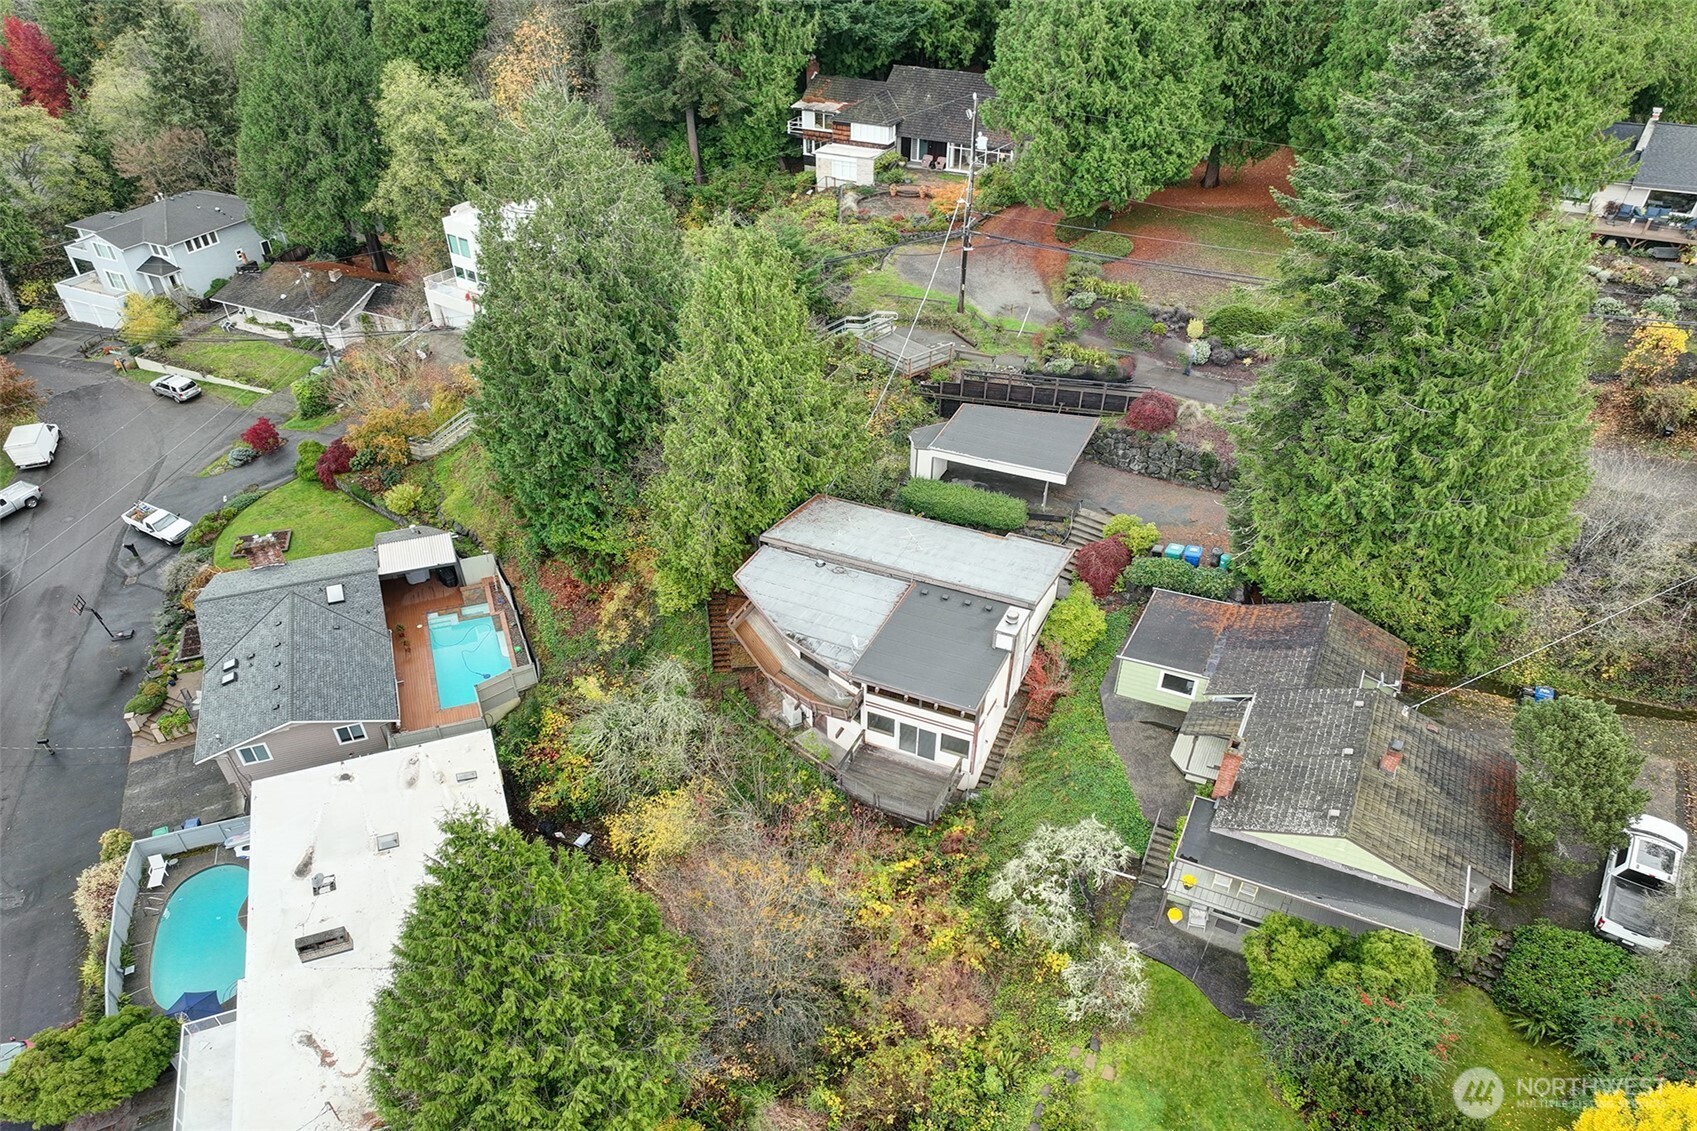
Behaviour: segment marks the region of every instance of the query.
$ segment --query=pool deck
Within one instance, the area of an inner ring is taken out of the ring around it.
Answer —
[[[455,612],[469,604],[488,604],[511,658],[513,636],[493,579],[463,588],[446,586],[433,578],[415,586],[394,578],[382,582],[385,607],[391,626],[402,626],[394,641],[394,655],[400,695],[401,731],[407,732],[478,719],[481,713],[477,703],[446,709],[440,708],[427,624],[429,614]]]
[[[137,895],[129,940],[132,950],[134,971],[124,979],[124,993],[131,1002],[152,1009],[163,1009],[163,1005],[154,1001],[151,992],[151,952],[163,910],[171,895],[188,879],[198,873],[219,865],[236,864],[246,868],[246,862],[236,857],[232,850],[217,845],[166,859],[177,861],[170,864],[164,886],[158,889],[144,890]],[[237,918],[245,930],[247,923],[246,903]],[[223,1008],[230,1009],[237,1007],[233,997]]]

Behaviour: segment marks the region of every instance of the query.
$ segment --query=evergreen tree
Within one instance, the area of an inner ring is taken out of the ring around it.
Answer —
[[[99,53],[92,19],[98,7],[87,0],[34,0],[27,10],[54,44],[60,63],[74,85],[82,86],[90,79],[92,65]]]
[[[455,203],[467,199],[491,147],[490,123],[495,119],[492,105],[476,97],[466,82],[447,76],[430,76],[408,59],[397,59],[384,67],[381,91],[375,110],[382,146],[388,159],[368,209],[391,219],[388,225],[410,257],[445,262],[441,216]]]
[[[544,87],[523,105],[522,122],[503,127],[488,166],[484,191],[473,195],[481,211],[480,269],[485,287],[478,313],[465,335],[466,349],[478,360],[481,379],[479,432],[505,488],[526,518],[534,541],[550,550],[574,549],[603,560],[623,549],[625,510],[636,499],[632,460],[648,439],[656,412],[653,373],[669,346],[680,283],[678,235],[654,174],[619,148],[591,109],[557,88]],[[508,219],[501,210],[508,203],[523,204]]]
[[[1449,667],[1476,661],[1510,619],[1503,600],[1552,577],[1551,555],[1575,530],[1571,507],[1585,490],[1587,312],[1590,292],[1582,273],[1584,234],[1549,220],[1531,226],[1504,212],[1499,194],[1514,176],[1513,104],[1505,81],[1505,46],[1466,3],[1453,3],[1417,20],[1369,99],[1344,98],[1339,146],[1320,161],[1299,160],[1288,205],[1305,223],[1293,224],[1281,285],[1297,310],[1282,329],[1285,353],[1257,383],[1239,439],[1240,485],[1229,500],[1234,536],[1250,575],[1275,600],[1314,596],[1338,599],[1407,639],[1428,665]]]
[[[677,353],[658,372],[657,384],[668,415],[661,442],[664,469],[649,482],[649,497],[661,604],[668,612],[697,605],[716,590],[728,588],[753,539],[809,496],[828,489],[845,470],[867,459],[868,439],[864,403],[851,388],[827,378],[825,348],[810,324],[806,301],[796,287],[797,264],[766,227],[738,228],[727,218],[702,232],[695,247],[696,269],[679,320]]]
[[[1317,161],[1338,140],[1340,125],[1336,120],[1340,100],[1347,96],[1368,97],[1375,76],[1386,64],[1392,44],[1405,34],[1413,17],[1433,7],[1437,0],[1339,0],[1317,64],[1302,78],[1296,91],[1297,114],[1291,125],[1290,139],[1298,154]]]
[[[1646,760],[1627,734],[1614,708],[1607,703],[1566,695],[1552,702],[1529,704],[1518,710],[1513,721],[1514,753],[1517,764],[1515,828],[1526,848],[1560,869],[1577,874],[1594,864],[1602,853],[1624,841],[1625,826],[1642,812],[1651,795],[1635,784]]]
[[[914,43],[920,60],[927,65],[948,69],[963,69],[988,60],[992,54],[997,25],[1009,0],[921,0],[926,17],[914,33]]]
[[[613,866],[593,864],[583,853],[554,853],[546,844],[474,816],[450,818],[394,948],[393,978],[374,1000],[369,1081],[377,1112],[396,1131],[460,1131],[466,1127],[563,1131],[648,1131],[674,1112],[683,1097],[684,1067],[699,1038],[702,1010],[688,979],[687,945],[664,928],[657,907]]]
[[[38,25],[24,21],[13,15],[7,15],[3,22],[3,41],[0,45],[0,68],[8,74],[26,102],[41,106],[54,116],[59,116],[71,107],[67,77],[60,64],[51,41]]]
[[[149,119],[155,128],[199,129],[215,147],[231,149],[226,139],[234,138],[237,127],[234,73],[217,61],[206,42],[197,12],[178,0],[159,0],[141,25],[140,35],[151,69]]]
[[[921,0],[819,0],[820,28],[817,55],[823,72],[830,75],[881,78],[892,64],[903,58],[927,21],[927,12]]]
[[[998,29],[995,61],[986,76],[998,95],[987,104],[986,120],[1027,139],[1012,173],[1027,198],[1072,215],[1090,212],[1104,204],[1115,208],[1183,177],[1208,150],[1219,119],[1219,77],[1192,8],[1165,0],[1013,0]]]
[[[1220,132],[1209,152],[1203,187],[1217,186],[1222,159],[1233,165],[1265,156],[1286,140],[1297,112],[1296,93],[1301,79],[1312,69],[1323,48],[1330,21],[1331,4],[1317,0],[1208,0],[1205,9],[1210,19],[1213,53],[1221,78],[1223,117]]]
[[[809,7],[780,0],[759,0],[727,12],[716,26],[712,49],[722,65],[732,74],[733,104],[722,110],[717,127],[717,150],[732,164],[772,169],[788,140],[784,130],[796,94],[797,83],[819,29],[817,12]]]
[[[352,233],[375,186],[379,164],[372,105],[376,92],[377,62],[357,0],[255,0],[246,9],[240,67],[237,192],[249,203],[260,229],[280,230],[289,240],[328,254],[345,254],[353,245]]]
[[[378,53],[385,62],[406,58],[424,70],[435,74],[464,76],[472,57],[482,44],[488,18],[485,0],[371,0],[371,29]]]

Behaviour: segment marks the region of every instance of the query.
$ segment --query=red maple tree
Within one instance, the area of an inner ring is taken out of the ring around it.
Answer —
[[[336,476],[347,473],[351,468],[354,449],[338,436],[318,459],[315,465],[315,473],[326,490],[337,490]]]
[[[70,100],[67,77],[59,62],[53,42],[38,25],[23,20],[14,15],[8,15],[3,22],[4,45],[0,47],[0,65],[11,77],[21,92],[23,102],[39,104],[56,118],[70,108]]]
[[[1114,583],[1130,563],[1131,554],[1124,542],[1117,538],[1110,538],[1088,544],[1080,548],[1074,555],[1074,565],[1077,576],[1089,586],[1094,596],[1100,600],[1112,592]]]
[[[1140,395],[1129,405],[1122,421],[1122,427],[1133,430],[1152,434],[1164,432],[1176,423],[1178,412],[1178,403],[1176,398],[1160,390],[1149,390]]]
[[[266,417],[259,417],[256,422],[243,432],[241,438],[244,444],[250,447],[259,455],[266,455],[281,448],[284,442],[274,424]]]

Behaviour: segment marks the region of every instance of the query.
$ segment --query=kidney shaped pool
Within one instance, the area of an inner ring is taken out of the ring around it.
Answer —
[[[235,985],[245,971],[246,932],[238,918],[248,894],[248,871],[244,866],[224,864],[207,869],[187,878],[170,896],[161,915],[150,958],[149,977],[152,996],[159,1009],[167,1009],[188,991],[214,991],[224,1003],[234,995]]]

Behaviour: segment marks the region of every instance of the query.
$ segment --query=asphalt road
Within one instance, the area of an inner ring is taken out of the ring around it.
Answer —
[[[239,471],[200,480],[193,475],[226,448],[257,413],[207,395],[180,406],[99,364],[32,353],[11,358],[49,397],[39,416],[64,428],[64,439],[52,466],[18,475],[44,487],[41,505],[0,522],[0,1036],[24,1035],[74,1018],[82,935],[70,903],[75,876],[96,858],[98,835],[118,822],[127,773],[129,741],[120,712],[135,688],[161,599],[158,570],[176,551],[121,524],[124,507],[143,497],[193,520],[252,479]],[[71,603],[80,593],[115,631],[135,628],[135,639],[114,644],[91,615],[74,616]],[[50,756],[35,742],[47,737],[57,754]],[[140,562],[122,547],[135,542]]]

